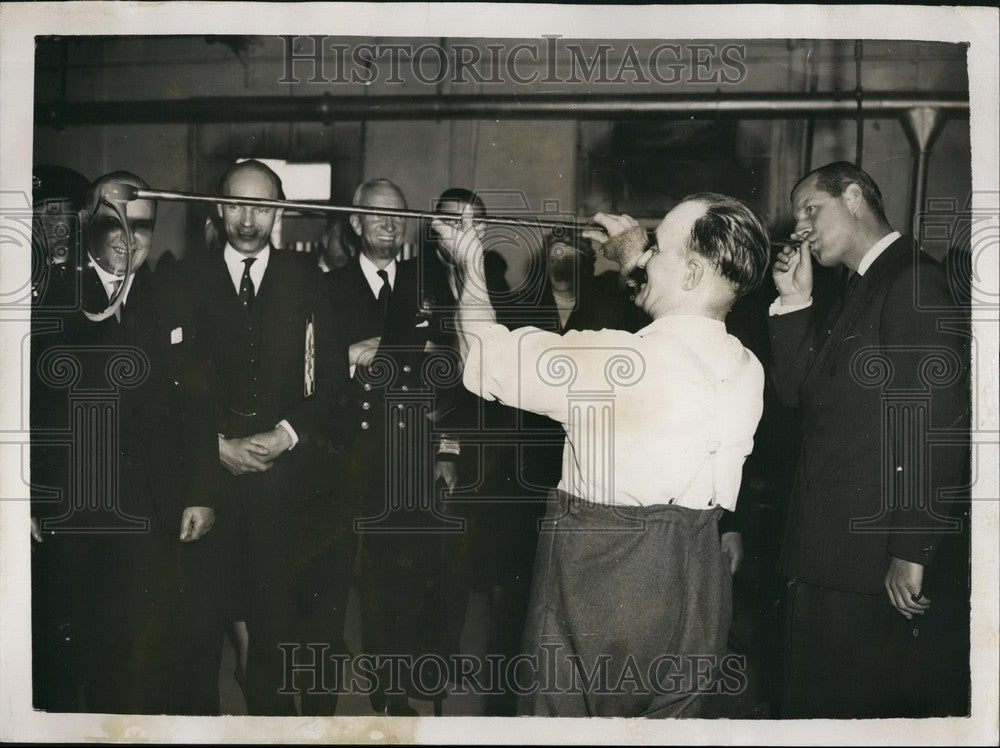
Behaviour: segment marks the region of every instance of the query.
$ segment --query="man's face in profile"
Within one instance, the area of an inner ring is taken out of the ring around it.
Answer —
[[[655,233],[656,243],[648,252],[644,263],[640,262],[646,272],[646,282],[642,284],[636,296],[635,303],[653,318],[682,309],[685,303],[683,281],[689,270],[687,261],[689,256],[688,242],[695,221],[705,214],[708,206],[697,200],[690,200],[681,203],[669,212],[658,226]]]
[[[812,176],[796,188],[793,194],[792,207],[796,220],[794,233],[808,241],[808,249],[819,263],[826,267],[832,267],[842,264],[850,246],[853,229],[851,214],[846,205],[846,193],[839,196],[832,196],[819,186],[818,177]]]

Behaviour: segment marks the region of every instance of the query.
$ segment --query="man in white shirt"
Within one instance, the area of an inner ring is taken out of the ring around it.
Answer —
[[[546,415],[563,424],[566,434],[562,475],[541,532],[524,647],[532,659],[514,677],[522,694],[518,712],[543,716],[697,716],[705,693],[719,685],[731,613],[730,565],[721,550],[717,522],[724,509],[735,508],[744,458],[749,454],[762,407],[763,370],[756,358],[725,330],[724,318],[736,299],[758,285],[767,272],[768,231],[741,201],[707,192],[684,199],[656,228],[656,243],[648,249],[646,231],[628,216],[597,215],[593,220],[603,228],[586,232],[627,275],[640,266],[647,276],[635,300],[654,320],[636,334],[613,330],[571,332],[563,336],[529,327],[514,331],[497,324],[484,283],[483,248],[467,220],[460,231],[440,221],[435,226],[454,255],[463,280],[459,317],[467,387],[482,397]]]
[[[800,408],[803,421],[803,447],[791,499],[779,570],[789,581],[784,718],[866,718],[942,715],[965,710],[962,642],[968,648],[968,615],[962,621],[960,592],[967,562],[952,547],[966,529],[941,492],[968,484],[968,358],[964,315],[956,308],[944,268],[888,225],[879,188],[867,173],[848,162],[834,162],[809,173],[793,189],[792,205],[801,246],[782,250],[772,272],[779,295],[769,314],[776,394],[783,403]],[[847,281],[826,313],[812,305],[813,259],[826,267],[842,267]],[[948,439],[930,448],[934,432]],[[959,559],[957,564],[942,563],[950,554]]]

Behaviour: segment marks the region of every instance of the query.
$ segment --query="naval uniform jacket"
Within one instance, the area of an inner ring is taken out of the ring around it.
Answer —
[[[441,425],[426,416],[433,415],[446,421],[451,408],[439,394],[460,384],[461,368],[453,346],[454,332],[449,330],[429,289],[438,287],[424,278],[417,258],[397,263],[396,278],[385,317],[361,269],[358,258],[327,275],[334,317],[348,345],[380,335],[380,346],[370,366],[356,368],[348,408],[348,456],[353,476],[366,484],[364,510],[382,513],[386,470],[432,471],[439,434]],[[392,465],[386,461],[392,449],[397,449]]]

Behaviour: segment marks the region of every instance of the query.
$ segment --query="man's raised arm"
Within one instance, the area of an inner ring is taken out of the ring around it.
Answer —
[[[497,322],[495,312],[491,304],[487,288],[484,261],[485,251],[481,241],[473,226],[473,216],[471,206],[465,205],[460,224],[435,219],[431,225],[440,237],[441,246],[451,255],[456,266],[460,288],[457,318],[459,350],[463,363],[467,361],[470,350],[488,328]]]

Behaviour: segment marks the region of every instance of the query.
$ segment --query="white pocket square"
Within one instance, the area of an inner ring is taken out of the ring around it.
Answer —
[[[423,320],[415,325],[415,328],[419,328],[428,327],[429,325],[429,321],[427,320]]]
[[[172,345],[180,344],[183,340],[183,332],[182,327],[178,327],[171,330],[170,335],[170,341]]]

